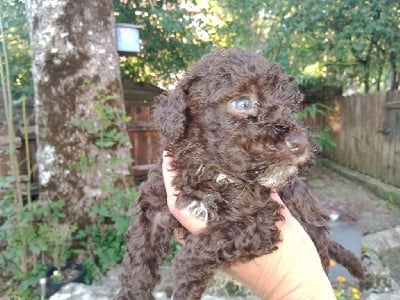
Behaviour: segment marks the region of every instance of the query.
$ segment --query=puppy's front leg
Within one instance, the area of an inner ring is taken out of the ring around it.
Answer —
[[[122,264],[123,270],[121,277],[121,289],[116,299],[121,300],[149,300],[153,299],[152,292],[158,280],[158,269],[166,255],[171,235],[169,231],[161,228],[158,228],[156,233],[152,233],[150,229],[154,224],[144,216],[141,216],[131,227],[128,233],[129,237],[128,242],[128,249]]]
[[[158,170],[152,172],[148,181],[142,185],[141,194],[137,202],[137,206],[140,215],[133,222],[127,234],[128,241],[126,254],[122,264],[123,270],[121,276],[121,289],[116,299],[121,300],[149,300],[154,299],[152,293],[154,287],[158,280],[158,268],[165,258],[168,251],[170,241],[176,221],[169,212],[166,202],[166,197],[161,172]]]
[[[189,235],[185,241],[185,245],[181,252],[175,257],[174,264],[175,271],[173,300],[199,300],[206,287],[209,280],[217,269],[222,263],[218,255],[216,240],[207,235],[193,236],[195,235]]]

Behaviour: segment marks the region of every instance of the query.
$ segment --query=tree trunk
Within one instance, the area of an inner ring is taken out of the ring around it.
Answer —
[[[391,69],[391,81],[390,90],[394,90],[397,91],[399,87],[400,80],[399,79],[399,73],[397,69],[396,56],[396,52],[392,51],[389,56],[389,60]]]
[[[368,61],[366,61],[364,65],[363,63],[363,74],[364,92],[365,94],[369,93],[370,89],[370,67]]]
[[[99,103],[100,95],[114,95],[115,99],[106,104],[124,110],[124,106],[115,34],[115,20],[112,0],[102,0],[98,1],[86,0],[79,1],[71,0],[46,1],[42,0],[26,0],[27,17],[29,24],[32,49],[33,73],[35,92],[35,111],[37,142],[38,142],[37,159],[41,189],[41,199],[49,201],[56,200],[64,200],[69,218],[76,223],[86,219],[91,206],[102,198],[101,184],[106,180],[104,169],[97,164],[102,163],[106,166],[111,164],[110,159],[130,157],[129,143],[120,143],[110,148],[100,148],[96,146],[94,133],[72,125],[71,120],[80,120],[94,126],[97,131],[101,131],[101,119],[95,108]],[[121,176],[129,175],[129,165],[121,160],[115,167]],[[117,124],[119,130],[127,132],[122,121]],[[76,166],[90,163],[85,171]]]

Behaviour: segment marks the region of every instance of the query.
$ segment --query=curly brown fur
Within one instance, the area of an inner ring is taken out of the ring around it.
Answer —
[[[281,234],[274,223],[283,219],[280,213],[281,206],[270,197],[271,188],[278,189],[283,200],[311,237],[319,252],[324,269],[328,271],[329,255],[345,253],[331,246],[327,217],[322,213],[317,201],[304,183],[295,178],[299,170],[309,165],[315,155],[306,130],[293,116],[302,100],[302,96],[293,78],[286,76],[282,67],[266,60],[260,55],[241,49],[220,49],[204,57],[189,70],[173,91],[160,97],[154,111],[154,117],[161,135],[161,151],[167,149],[174,158],[174,167],[181,171],[173,183],[181,190],[176,205],[187,213],[196,215],[207,221],[207,228],[202,234],[194,235],[187,232],[185,246],[175,259],[174,300],[200,299],[209,279],[218,268],[236,261],[247,261],[253,258],[276,250]],[[128,233],[128,249],[123,263],[122,284],[118,299],[153,300],[151,293],[158,279],[157,269],[166,256],[168,245],[175,229],[184,230],[170,214],[167,207],[160,162],[150,173],[149,178],[141,187],[141,194],[137,203],[138,217],[133,223]],[[361,266],[355,255],[346,253],[348,259],[343,261],[357,269]]]

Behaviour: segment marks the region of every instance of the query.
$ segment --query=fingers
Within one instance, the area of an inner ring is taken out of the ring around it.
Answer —
[[[163,155],[162,170],[167,197],[167,201],[168,207],[172,215],[189,231],[194,234],[198,234],[202,232],[206,226],[206,223],[197,217],[183,214],[176,206],[177,196],[179,195],[180,191],[176,189],[173,185],[173,179],[180,173],[172,168],[173,157],[168,156],[167,152],[164,151]]]
[[[177,196],[179,193],[173,185],[173,181],[176,176],[178,175],[178,171],[177,170],[173,170],[172,161],[173,163],[173,157],[169,156],[168,155],[166,151],[164,151],[163,156],[162,166],[162,170],[167,197],[167,203],[170,210],[172,212],[176,210],[175,204],[176,202]]]
[[[271,191],[271,198],[282,205],[284,205],[283,201],[281,199],[277,191],[273,189]]]
[[[294,218],[282,200],[279,195],[277,191],[273,189],[270,194],[271,198],[282,206],[281,213],[285,220],[283,221],[279,221],[275,224],[280,228],[281,229],[285,222],[290,220]]]

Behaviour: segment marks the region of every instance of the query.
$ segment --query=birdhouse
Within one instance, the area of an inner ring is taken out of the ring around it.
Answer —
[[[117,48],[118,52],[120,56],[136,56],[140,51],[140,31],[143,27],[142,26],[122,23],[117,23],[116,26]]]

